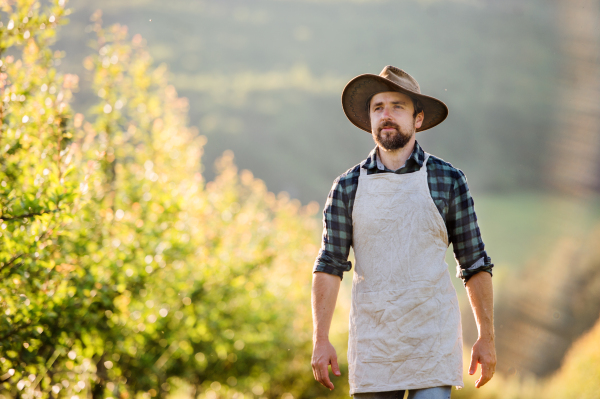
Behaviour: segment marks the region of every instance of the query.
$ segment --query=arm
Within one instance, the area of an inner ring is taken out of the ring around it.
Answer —
[[[325,273],[317,272],[313,274],[312,298],[311,301],[312,306],[313,324],[313,343],[312,366],[314,378],[323,385],[333,391],[334,386],[330,380],[328,370],[330,364],[334,375],[339,376],[341,375],[337,361],[337,356],[334,348],[329,341],[329,331],[340,285],[341,279],[337,276]]]
[[[312,366],[314,378],[323,385],[333,391],[334,387],[329,378],[328,368],[330,364],[333,372],[337,376],[341,375],[339,369],[335,350],[329,341],[329,331],[343,273],[351,269],[351,262],[347,261],[352,241],[352,235],[353,231],[350,204],[347,192],[355,193],[360,171],[358,165],[349,172],[338,177],[334,182],[326,202],[323,214],[323,228],[322,244],[313,269],[312,303],[313,327],[313,343]],[[349,190],[346,189],[349,184]]]
[[[479,272],[473,276],[467,281],[466,286],[468,296],[475,318],[478,330],[478,339],[474,345],[472,350],[469,374],[472,375],[476,372],[478,363],[481,364],[482,371],[481,376],[476,382],[476,387],[479,388],[488,382],[492,377],[495,371],[496,363],[493,314],[493,289],[491,275],[486,272]]]
[[[449,207],[446,219],[450,241],[452,242],[458,269],[458,276],[463,279],[475,318],[478,330],[479,337],[472,350],[469,374],[473,375],[477,369],[477,363],[482,365],[482,374],[475,384],[478,389],[491,379],[495,371],[496,361],[493,319],[493,290],[491,276],[493,265],[486,252],[477,221],[473,199],[469,191],[466,177],[462,171],[456,169],[453,176],[454,180],[453,188],[450,193]]]

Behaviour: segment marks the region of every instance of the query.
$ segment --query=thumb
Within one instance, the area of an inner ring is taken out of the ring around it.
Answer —
[[[469,375],[473,375],[476,372],[477,368],[477,364],[478,362],[474,354],[472,354],[471,359],[469,370]]]
[[[341,374],[338,364],[337,359],[337,357],[332,357],[331,361],[331,365],[332,371],[336,376],[340,376]]]

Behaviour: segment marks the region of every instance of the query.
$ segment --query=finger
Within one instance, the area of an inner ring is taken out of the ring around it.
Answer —
[[[328,369],[328,365],[326,364],[321,364],[323,365],[319,365],[319,370],[318,368],[319,376],[319,382],[326,387],[331,390],[333,390],[334,386],[330,380],[329,377]]]
[[[337,376],[341,376],[341,374],[337,360],[337,357],[334,356],[331,360],[331,367],[333,374]]]
[[[317,364],[315,364],[313,371],[314,377],[315,375],[315,380],[320,383],[323,384],[320,370],[320,366]]]
[[[476,385],[477,389],[478,388],[484,385],[489,381],[490,381],[493,376],[494,373],[491,367],[486,364],[487,365],[482,365],[482,372],[481,377],[477,380]]]
[[[472,353],[471,360],[469,370],[469,375],[473,375],[476,371],[477,369],[477,365],[478,361],[475,355],[473,354]]]
[[[313,358],[311,362],[311,365],[313,373],[314,378],[318,381],[319,379],[318,368],[318,364],[317,360]]]

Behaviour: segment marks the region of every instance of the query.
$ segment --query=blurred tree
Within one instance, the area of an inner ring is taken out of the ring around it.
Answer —
[[[550,173],[548,177],[553,186],[563,191],[579,195],[597,194],[600,190],[600,103],[597,99],[600,95],[600,78],[598,72],[600,65],[600,32],[597,27],[597,22],[600,17],[600,3],[595,0],[562,0],[557,2],[559,20],[557,25],[560,33],[560,46],[562,66],[558,100],[560,110],[555,129],[555,136],[547,162]]]
[[[167,82],[165,67],[154,68],[139,34],[129,43],[125,27],[102,28],[100,12],[92,16],[96,54],[84,60],[99,99],[88,123],[80,113],[71,118],[67,102],[78,78],[58,75],[52,68],[62,56],[49,50],[55,26],[65,13],[63,0],[43,10],[38,1],[19,0],[4,4],[2,48],[22,58],[2,55],[3,108],[2,113],[2,214],[0,304],[6,317],[0,323],[0,392],[15,397],[89,396],[93,397],[164,396],[181,380],[206,397],[298,397],[317,396],[309,364],[310,349],[309,272],[305,269],[317,251],[318,232],[313,215],[318,209],[315,203],[303,208],[286,196],[275,197],[249,171],[237,172],[231,153],[225,153],[218,163],[219,173],[215,181],[205,184],[198,166],[204,140],[186,126],[187,104]]]

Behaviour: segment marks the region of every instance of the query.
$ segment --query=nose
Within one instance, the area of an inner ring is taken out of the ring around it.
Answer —
[[[391,112],[390,114],[390,110],[387,106],[385,107],[384,108],[383,113],[383,117],[386,119],[390,118]]]
[[[391,114],[388,108],[386,107],[385,107],[382,115],[382,119],[388,121],[386,120],[391,120]]]

